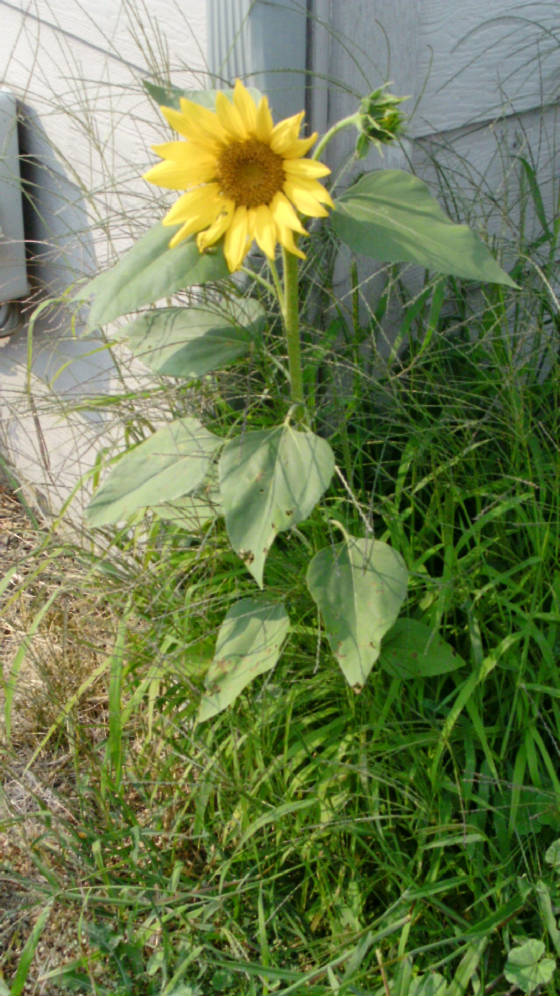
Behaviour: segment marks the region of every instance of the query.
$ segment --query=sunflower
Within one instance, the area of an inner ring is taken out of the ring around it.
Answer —
[[[217,94],[215,112],[184,98],[180,99],[180,111],[162,106],[161,111],[170,125],[185,139],[154,146],[154,150],[163,160],[144,174],[149,182],[172,190],[185,190],[163,219],[163,225],[182,225],[168,243],[171,248],[196,233],[200,253],[224,237],[224,254],[230,271],[238,270],[254,239],[267,257],[273,260],[278,242],[291,253],[305,259],[294,236],[306,234],[297,212],[310,217],[325,217],[333,203],[329,194],[317,179],[331,173],[327,166],[304,157],[316,140],[316,133],[305,139],[299,137],[304,111],[274,125],[267,98],[263,96],[257,105],[248,90],[237,79],[231,101],[222,93]]]

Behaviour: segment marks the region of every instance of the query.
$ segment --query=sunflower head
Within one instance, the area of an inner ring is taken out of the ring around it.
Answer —
[[[361,101],[356,123],[359,133],[356,145],[356,152],[359,158],[365,158],[372,142],[381,152],[381,145],[390,143],[401,135],[405,127],[406,117],[397,107],[408,97],[398,97],[386,92],[387,83],[384,86],[374,91]]]
[[[304,112],[297,114],[274,125],[267,98],[263,96],[257,105],[248,90],[237,79],[231,101],[222,93],[217,94],[215,112],[184,98],[180,99],[180,111],[163,106],[160,111],[182,138],[153,147],[162,160],[145,174],[145,179],[159,186],[184,191],[163,219],[163,225],[181,226],[169,241],[170,248],[196,233],[198,247],[201,252],[223,239],[224,254],[230,271],[238,270],[254,239],[268,257],[273,260],[278,243],[290,252],[304,258],[296,243],[297,236],[306,234],[298,214],[322,218],[333,205],[330,195],[318,180],[331,172],[324,164],[303,158],[317,139],[316,133],[307,138],[299,138]]]

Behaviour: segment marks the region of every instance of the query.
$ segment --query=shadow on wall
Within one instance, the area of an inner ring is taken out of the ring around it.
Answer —
[[[94,245],[82,192],[69,178],[54,155],[37,113],[24,104],[20,110],[19,136],[28,273],[32,290],[31,297],[21,303],[21,326],[15,334],[0,340],[0,450],[31,499],[44,510],[56,514],[79,480],[92,467],[106,428],[98,411],[72,412],[75,401],[109,393],[116,372],[113,360],[100,334],[84,334],[84,322],[70,305],[60,300],[77,280],[93,273],[96,268]],[[48,296],[54,300],[30,322],[35,307]],[[28,348],[31,360],[28,372]]]

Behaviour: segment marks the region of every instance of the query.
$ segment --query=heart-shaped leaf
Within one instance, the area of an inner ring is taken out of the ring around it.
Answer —
[[[404,618],[398,620],[384,638],[379,661],[381,667],[390,674],[404,679],[430,677],[454,671],[465,663],[455,652],[451,646],[422,622],[411,619]]]
[[[232,545],[261,588],[266,556],[277,534],[290,528],[307,518],[330,482],[334,468],[334,456],[327,441],[308,431],[296,430],[287,424],[273,429],[245,433],[227,443],[220,458],[219,466],[220,486],[227,530]]]
[[[195,494],[178,498],[172,501],[157,505],[152,508],[154,514],[157,518],[167,521],[189,533],[197,533],[206,525],[217,518],[222,514],[217,493],[213,493],[206,496],[198,491]]]
[[[87,517],[92,525],[99,526],[125,520],[137,509],[162,503],[192,492],[200,485],[207,473],[215,450],[222,443],[221,439],[208,431],[194,418],[186,417],[170,423],[158,430],[149,438],[123,455],[101,487],[97,491],[87,509]]]
[[[264,602],[257,598],[245,598],[234,604],[221,625],[217,640],[214,658],[206,677],[206,689],[198,711],[198,720],[203,721],[215,715],[234,701],[245,687],[257,676],[271,670],[276,664],[284,641],[290,629],[289,619],[282,604]]]
[[[349,684],[357,691],[362,688],[373,665],[379,656],[383,636],[394,624],[406,595],[408,573],[401,555],[384,542],[347,536],[343,542],[323,549],[312,559],[307,572],[307,584],[323,618],[330,646]]]
[[[495,260],[481,240],[466,225],[453,223],[430,193],[426,184],[407,172],[396,170],[377,170],[364,176],[337,199],[332,221],[336,233],[352,250],[381,261],[396,262],[412,262],[444,274],[451,274],[479,281],[499,283],[517,287]]]
[[[148,231],[112,268],[101,273],[78,291],[75,295],[76,300],[93,299],[89,315],[88,325],[90,329],[189,287],[221,279],[228,276],[228,269],[220,246],[210,252],[201,254],[192,238],[169,250],[168,243],[179,226],[164,226],[160,223]]]
[[[511,949],[508,954],[504,974],[507,981],[518,987],[523,993],[529,996],[539,987],[551,981],[556,967],[555,959],[544,957],[546,946],[538,939],[529,939],[524,943]]]
[[[233,306],[228,315],[203,306],[194,306],[186,308],[165,308],[149,311],[141,315],[123,330],[133,351],[148,367],[161,374],[192,379],[198,378],[211,371],[222,368],[247,353],[251,344],[262,329],[264,322],[264,311],[259,303],[251,299],[246,299]]]

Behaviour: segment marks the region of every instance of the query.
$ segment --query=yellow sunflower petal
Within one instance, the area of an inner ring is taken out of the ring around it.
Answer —
[[[322,205],[327,205],[331,207],[333,203],[330,195],[318,182],[312,181],[305,182],[300,180],[295,181],[287,178],[283,187],[284,191],[297,208],[301,213],[314,217],[324,217],[328,213]]]
[[[285,149],[289,149],[298,138],[304,115],[303,111],[278,123],[273,129],[270,141],[271,148],[278,154],[282,155]]]
[[[184,194],[178,199],[168,212],[163,220],[163,224],[170,225],[188,221],[190,217],[197,218],[204,214],[211,214],[206,224],[210,224],[221,211],[223,206],[223,199],[220,195],[219,185],[215,183],[211,183]],[[204,227],[200,224],[199,228]]]
[[[193,126],[191,119],[181,112],[172,108],[164,107],[160,107],[162,114],[173,129],[186,138],[201,141],[207,146],[209,139],[208,133]],[[215,134],[211,139],[213,146],[219,147]]]
[[[261,205],[255,209],[254,230],[254,236],[257,243],[267,257],[273,259],[275,255],[275,249],[277,241],[277,227],[269,207],[265,205]]]
[[[169,243],[169,247],[172,248],[191,235],[196,233],[213,225],[217,219],[216,205],[199,203],[198,208],[190,210],[187,218],[183,223],[181,228],[172,237]],[[163,218],[162,223],[165,225],[176,224],[184,219],[180,218],[170,222],[168,215]]]
[[[220,142],[227,141],[228,137],[227,134],[221,126],[216,112],[197,103],[184,98],[180,98],[181,113],[188,126],[193,132],[192,138],[196,141],[196,133],[199,133],[207,139]]]
[[[196,161],[188,165],[181,162],[165,161],[157,164],[144,174],[144,179],[151,183],[170,189],[183,190],[212,180],[215,174],[215,163],[211,159],[207,161]]]
[[[270,208],[274,222],[279,227],[289,228],[294,231],[300,234],[307,234],[296,213],[286,196],[280,192],[276,194],[271,203]]]
[[[305,254],[298,248],[295,242],[293,234],[291,230],[282,226],[278,227],[278,238],[283,247],[289,252],[297,256],[302,259],[306,258]]]
[[[196,160],[216,161],[216,154],[209,151],[207,146],[198,143],[192,140],[181,139],[181,140],[152,145],[152,150],[161,158],[189,164]]]
[[[255,137],[264,143],[269,144],[273,129],[273,121],[267,98],[263,96],[260,101],[257,110],[255,132]]]
[[[315,180],[307,180],[303,181],[298,179],[295,182],[300,186],[304,187],[319,201],[331,209],[334,209],[334,202],[329,192],[322,184]]]
[[[216,220],[216,215],[210,206],[205,207],[201,207],[197,213],[190,214],[188,219],[184,222],[180,230],[171,239],[168,247],[172,248],[181,241],[187,237],[211,226]],[[163,225],[170,225],[166,215],[162,221]],[[175,220],[174,224],[178,223]]]
[[[187,119],[178,110],[164,106],[160,106],[161,113],[174,130],[185,137],[189,137],[191,129],[189,127]]]
[[[151,148],[161,159],[170,159],[179,160],[184,154],[188,154],[187,150],[191,148],[191,143],[184,140],[180,140],[161,143],[152,145]]]
[[[173,236],[169,242],[168,247],[173,248],[175,247],[187,238],[192,234],[189,228],[188,223],[185,223]]]
[[[243,206],[237,208],[232,218],[228,229],[225,234],[224,245],[224,253],[230,272],[239,269],[247,252],[248,226],[247,209]]]
[[[292,179],[317,179],[328,175],[332,172],[329,167],[322,163],[314,160],[306,159],[289,159],[284,162],[284,172]]]
[[[225,201],[223,211],[220,215],[205,231],[201,231],[197,237],[197,245],[200,252],[204,252],[208,247],[214,245],[224,234],[230,226],[232,216],[235,206],[232,201]]]
[[[216,99],[216,111],[220,124],[227,134],[229,142],[233,138],[234,140],[241,141],[247,137],[246,129],[241,115],[236,106],[234,106],[222,92],[218,92]]]
[[[256,105],[251,95],[240,80],[237,79],[234,86],[233,101],[235,106],[240,116],[247,135],[254,134],[256,128],[257,114],[257,110]]]
[[[292,159],[304,156],[315,143],[318,133],[314,132],[308,139],[296,139],[288,146],[283,149],[282,156],[286,159]]]

